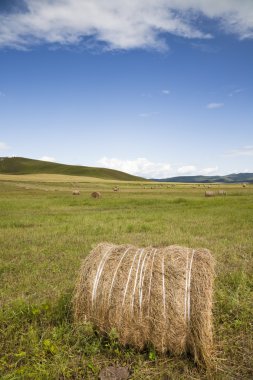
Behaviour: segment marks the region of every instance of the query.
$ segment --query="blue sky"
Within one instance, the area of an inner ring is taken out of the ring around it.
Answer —
[[[157,177],[163,178],[178,175],[211,174],[226,174],[234,172],[253,172],[253,2],[249,0],[148,0],[129,1],[104,0],[47,0],[43,2],[36,0],[13,1],[1,0],[0,5],[0,156],[21,156],[64,163],[115,168],[148,178]]]

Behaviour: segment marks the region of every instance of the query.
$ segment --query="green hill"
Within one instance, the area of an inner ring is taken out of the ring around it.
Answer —
[[[137,181],[144,180],[143,178],[135,176],[119,171],[111,169],[103,168],[80,166],[68,165],[38,160],[31,159],[20,157],[0,157],[0,173],[5,174],[43,174],[41,173],[50,174],[59,174],[68,175],[85,176],[98,178],[112,180]]]
[[[204,176],[200,175],[194,176],[181,176],[163,179],[152,179],[155,181],[162,182],[166,182],[199,183],[239,183],[244,182],[253,183],[253,173],[239,173],[237,174],[231,174],[223,176]]]

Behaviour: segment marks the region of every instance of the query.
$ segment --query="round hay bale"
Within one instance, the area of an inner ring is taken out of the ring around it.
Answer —
[[[227,194],[225,190],[218,190],[218,195],[224,196],[228,195]]]
[[[101,193],[96,191],[95,191],[91,193],[91,197],[95,198],[96,199],[101,198]]]
[[[214,272],[214,267],[211,253],[205,249],[193,249],[177,246],[170,246],[163,248],[137,248],[131,245],[115,245],[108,243],[100,243],[87,257],[82,264],[77,282],[73,301],[75,322],[91,321],[101,332],[109,333],[112,328],[116,329],[121,344],[128,344],[142,350],[147,344],[152,344],[157,351],[162,353],[167,352],[175,354],[190,353],[196,362],[208,364],[212,351],[212,292]]]
[[[212,197],[216,196],[216,195],[215,191],[205,191],[205,197]]]
[[[78,190],[73,190],[72,193],[72,195],[80,195],[80,191]]]

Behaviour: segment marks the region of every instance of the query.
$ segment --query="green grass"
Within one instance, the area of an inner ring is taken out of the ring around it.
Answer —
[[[0,173],[7,174],[36,174],[40,173],[79,176],[93,177],[102,179],[134,181],[143,180],[142,178],[138,177],[119,171],[111,169],[94,167],[80,166],[68,165],[56,163],[37,160],[20,157],[2,157],[0,160]]]
[[[225,197],[204,198],[204,188],[181,184],[171,187],[157,185],[153,190],[150,185],[131,182],[120,184],[120,192],[114,194],[111,182],[91,183],[78,183],[82,195],[75,197],[71,196],[72,182],[23,182],[20,175],[20,181],[0,181],[0,277],[1,287],[0,302],[2,307],[0,315],[0,379],[96,379],[100,369],[109,364],[130,365],[133,379],[162,379],[165,374],[171,379],[253,379],[252,349],[253,271],[252,248],[253,244],[253,185],[243,189],[237,185],[223,185],[229,195]],[[216,269],[214,315],[217,356],[214,367],[207,372],[195,367],[190,359],[156,355],[151,348],[139,353],[130,348],[120,347],[113,331],[106,337],[101,337],[90,325],[77,327],[72,323],[71,300],[75,280],[81,261],[98,242],[107,241],[118,243],[130,243],[138,246],[179,244],[190,247],[204,247],[212,250],[217,262]],[[90,193],[94,188],[102,192],[102,198],[98,200],[90,199]]]

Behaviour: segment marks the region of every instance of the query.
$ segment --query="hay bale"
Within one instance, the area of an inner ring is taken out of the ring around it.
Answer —
[[[148,344],[152,344],[157,351],[162,353],[169,352],[174,354],[191,353],[195,362],[208,364],[212,351],[212,300],[213,270],[213,260],[209,251],[205,249],[193,249],[176,246],[171,246],[163,248],[139,248],[129,245],[115,245],[108,243],[102,243],[97,246],[83,262],[77,282],[73,301],[75,322],[91,321],[102,332],[109,332],[113,327],[117,330],[120,343],[131,345],[141,350]]]
[[[205,197],[212,197],[216,196],[216,195],[215,191],[205,191]]]
[[[72,195],[80,195],[80,191],[78,190],[73,190],[72,193]]]
[[[227,194],[225,190],[218,190],[218,195],[224,196],[228,195]]]
[[[91,193],[91,197],[95,198],[96,199],[101,198],[101,193],[96,191],[95,191]]]

